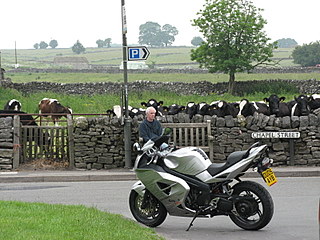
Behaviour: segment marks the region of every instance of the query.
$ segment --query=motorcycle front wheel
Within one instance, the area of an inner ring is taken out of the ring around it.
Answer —
[[[144,196],[139,195],[136,191],[132,190],[131,189],[129,200],[129,204],[131,212],[134,217],[138,222],[142,223],[147,226],[152,227],[156,227],[163,223],[166,218],[167,215],[167,211],[161,202],[149,193],[144,193],[148,195]]]
[[[234,204],[234,208],[235,208],[229,216],[234,223],[241,228],[248,230],[258,230],[263,228],[270,222],[273,215],[274,209],[273,201],[268,191],[261,185],[255,182],[248,181],[244,181],[240,182],[233,186],[233,192],[232,194],[234,198],[239,197],[237,201],[236,200]]]

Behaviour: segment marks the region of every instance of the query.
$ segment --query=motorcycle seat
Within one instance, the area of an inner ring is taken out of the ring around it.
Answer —
[[[237,151],[232,153],[227,157],[227,161],[224,163],[213,163],[208,167],[207,171],[213,176],[222,171],[241,160],[247,152],[248,151]]]

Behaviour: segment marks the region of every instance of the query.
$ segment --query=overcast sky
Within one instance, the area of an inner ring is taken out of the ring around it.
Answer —
[[[13,49],[16,40],[17,49],[31,49],[36,42],[44,41],[48,43],[53,39],[57,40],[59,48],[70,48],[78,39],[86,47],[96,47],[96,40],[101,39],[111,38],[113,43],[122,44],[121,0],[92,0],[88,1],[70,0],[57,0],[53,1],[39,0],[2,0],[0,6],[0,49]],[[176,27],[179,32],[173,45],[185,45],[190,46],[192,38],[200,35],[196,27],[191,26],[191,20],[195,18],[198,11],[203,8],[205,0],[125,0],[125,4],[128,30],[127,38],[128,44],[138,44],[139,26],[149,21],[157,22],[161,25],[170,24]],[[282,38],[294,38],[300,45],[320,40],[319,16],[320,0],[306,0],[302,1],[284,0],[252,0],[256,6],[264,9],[262,15],[269,23],[264,27],[268,37],[274,40]]]

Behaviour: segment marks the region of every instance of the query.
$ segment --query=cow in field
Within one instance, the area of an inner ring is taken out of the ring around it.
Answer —
[[[15,99],[13,99],[9,100],[6,104],[5,103],[4,110],[11,110],[20,111],[22,106],[22,105],[19,101]]]
[[[314,95],[308,96],[308,104],[310,108],[311,111],[312,109],[312,111],[316,109],[320,108],[320,95],[316,94],[312,94]]]
[[[221,100],[213,102],[210,104],[213,112],[209,115],[216,115],[219,117],[224,117],[230,115],[234,117],[236,117],[239,111],[239,103],[229,103],[225,101]]]
[[[283,102],[285,99],[285,97],[280,97],[280,99],[277,95],[273,94],[268,98],[264,98],[264,101],[268,103],[270,112],[270,115],[276,115],[276,117],[279,117],[290,116],[290,111],[289,107],[287,103]]]
[[[38,126],[37,122],[35,120],[32,115],[22,111],[8,110],[0,110],[0,118],[9,117],[14,117],[15,115],[19,115],[20,117],[20,122],[22,126]],[[26,140],[29,141],[34,141],[39,145],[43,144],[48,145],[50,144],[50,137],[47,136],[47,134],[43,133],[41,129],[39,128],[31,128],[26,130],[27,132]]]
[[[190,119],[192,119],[194,115],[198,114],[197,113],[198,104],[197,104],[194,102],[188,102],[186,106],[185,113],[188,114]]]
[[[162,104],[163,106],[163,101],[158,101],[154,99],[149,99],[148,102],[141,102],[141,104],[142,106],[147,108],[148,107],[154,107],[156,111],[156,116],[162,116],[161,109]]]
[[[63,116],[65,116],[68,114],[72,114],[72,109],[67,107],[64,107],[59,101],[55,99],[43,98],[39,103],[38,108],[39,106],[39,113],[46,117],[47,116],[51,116],[51,118],[54,124],[57,125],[57,121]]]
[[[185,106],[180,105],[176,104],[174,104],[170,105],[168,108],[167,106],[166,114],[169,115],[175,115],[181,112],[184,112],[185,110]]]
[[[241,115],[245,117],[252,115],[256,112],[261,113],[265,115],[270,115],[270,111],[268,107],[265,103],[261,102],[250,102],[246,99],[242,99],[239,104],[239,109],[238,116],[242,116]]]
[[[308,104],[308,96],[304,95],[299,95],[298,97],[294,97],[294,100],[290,101],[288,104],[291,112],[291,116],[307,116],[310,112],[310,108]]]

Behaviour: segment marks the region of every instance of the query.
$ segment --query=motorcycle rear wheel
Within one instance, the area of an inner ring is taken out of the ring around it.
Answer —
[[[160,201],[150,194],[148,196],[146,200],[145,198],[146,203],[144,208],[142,208],[143,199],[144,197],[140,195],[135,191],[131,189],[129,200],[129,204],[131,212],[134,217],[138,222],[142,223],[147,226],[152,227],[156,227],[163,223],[166,218],[167,214],[167,211],[163,205]]]
[[[247,230],[257,230],[261,229],[267,225],[271,220],[273,215],[274,209],[274,205],[271,196],[267,190],[261,185],[255,182],[247,181],[243,181],[233,186],[233,196],[242,196],[242,199],[235,203],[235,208],[237,213],[230,214],[229,216],[234,223],[241,228]]]

